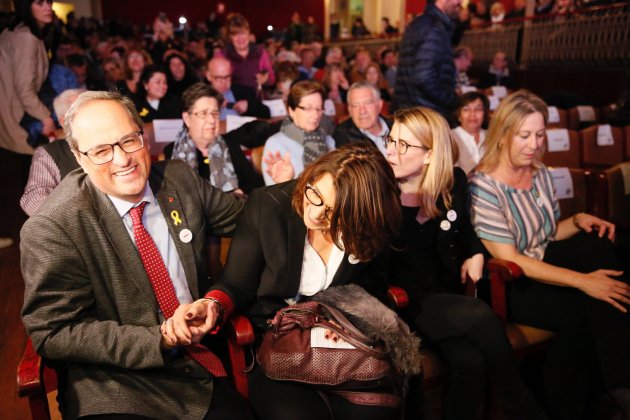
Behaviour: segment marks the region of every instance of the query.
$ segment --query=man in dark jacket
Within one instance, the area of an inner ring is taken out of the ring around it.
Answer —
[[[355,141],[366,141],[372,144],[376,147],[386,156],[387,152],[383,142],[382,137],[388,135],[392,125],[390,120],[380,116],[383,105],[379,90],[368,82],[364,81],[355,83],[349,88],[348,95],[348,110],[351,118],[336,126],[333,135],[334,140],[337,148]]]
[[[235,115],[253,116],[259,118],[270,118],[270,113],[269,108],[256,98],[256,92],[249,87],[232,83],[232,65],[228,60],[222,57],[215,57],[208,61],[206,75],[206,79],[210,85],[223,95],[225,102],[221,108],[221,121],[225,120],[226,116],[230,114]]]
[[[424,14],[414,19],[405,32],[401,43],[400,58],[392,107],[393,110],[415,106],[424,106],[434,109],[448,119],[452,119],[451,115],[457,105],[457,96],[455,92],[455,81],[456,73],[452,55],[451,41],[453,28],[452,19],[457,18],[461,5],[461,0],[430,0],[425,9]]]

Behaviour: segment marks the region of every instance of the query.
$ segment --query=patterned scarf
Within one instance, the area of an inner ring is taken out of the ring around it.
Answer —
[[[329,151],[328,150],[325,140],[325,135],[320,126],[315,131],[307,132],[298,127],[290,118],[286,118],[282,123],[280,130],[284,134],[304,147],[303,162],[306,165],[312,162]]]
[[[232,191],[239,188],[238,181],[227,145],[222,136],[218,136],[215,142],[208,147],[208,158],[210,173],[210,184],[226,192]],[[198,170],[197,149],[194,142],[189,136],[185,126],[178,134],[174,145],[172,158],[186,161],[194,170]]]

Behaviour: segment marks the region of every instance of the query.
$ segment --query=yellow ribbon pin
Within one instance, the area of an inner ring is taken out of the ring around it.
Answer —
[[[144,117],[149,114],[149,110],[143,107],[141,111],[139,112],[139,116],[142,117]]]
[[[175,226],[177,226],[182,223],[182,221],[177,211],[175,210],[174,209],[171,213],[171,216],[173,220]]]

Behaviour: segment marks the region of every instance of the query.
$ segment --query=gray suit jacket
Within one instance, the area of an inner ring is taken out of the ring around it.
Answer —
[[[213,381],[205,370],[187,357],[163,353],[160,349],[159,307],[137,250],[111,200],[95,186],[83,172],[78,170],[69,174],[53,192],[37,213],[26,222],[21,233],[22,270],[25,283],[25,299],[22,313],[23,321],[37,351],[46,359],[57,362],[61,371],[60,390],[64,391],[64,415],[69,418],[91,414],[113,412],[134,413],[157,418],[203,418],[210,405]],[[212,187],[182,161],[170,160],[152,165],[149,182],[163,212],[183,265],[193,299],[199,298],[209,287],[203,256],[204,242],[207,228],[219,236],[233,231],[242,203]],[[192,242],[184,243],[178,239],[181,229],[189,229],[193,234]],[[182,223],[175,227],[170,214],[177,209]]]

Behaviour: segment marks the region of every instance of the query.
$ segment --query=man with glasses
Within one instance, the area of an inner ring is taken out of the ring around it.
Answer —
[[[75,171],[65,177],[34,216],[25,223],[21,233],[22,271],[25,283],[23,321],[38,353],[55,364],[59,371],[60,407],[64,416],[70,418],[97,415],[101,418],[250,418],[239,397],[224,376],[226,372],[219,359],[204,345],[177,346],[164,335],[171,316],[179,305],[199,299],[210,286],[203,259],[206,230],[218,235],[232,233],[242,206],[240,201],[210,186],[182,161],[170,160],[152,164],[147,143],[142,133],[141,121],[131,101],[115,92],[83,92],[66,114],[64,126],[68,143],[83,171]]]
[[[367,81],[354,83],[349,89],[348,94],[348,108],[351,118],[338,125],[333,132],[333,137],[337,148],[349,143],[356,141],[366,141],[375,146],[386,156],[387,152],[382,141],[383,136],[388,135],[392,125],[392,121],[380,115],[383,104],[379,90]]]
[[[221,120],[224,121],[227,115],[238,115],[253,116],[259,118],[270,118],[270,113],[269,108],[262,103],[256,96],[256,92],[252,88],[245,86],[232,83],[232,65],[228,60],[222,57],[216,57],[209,60],[207,67],[206,76],[208,83],[224,97],[224,103],[221,109]]]

